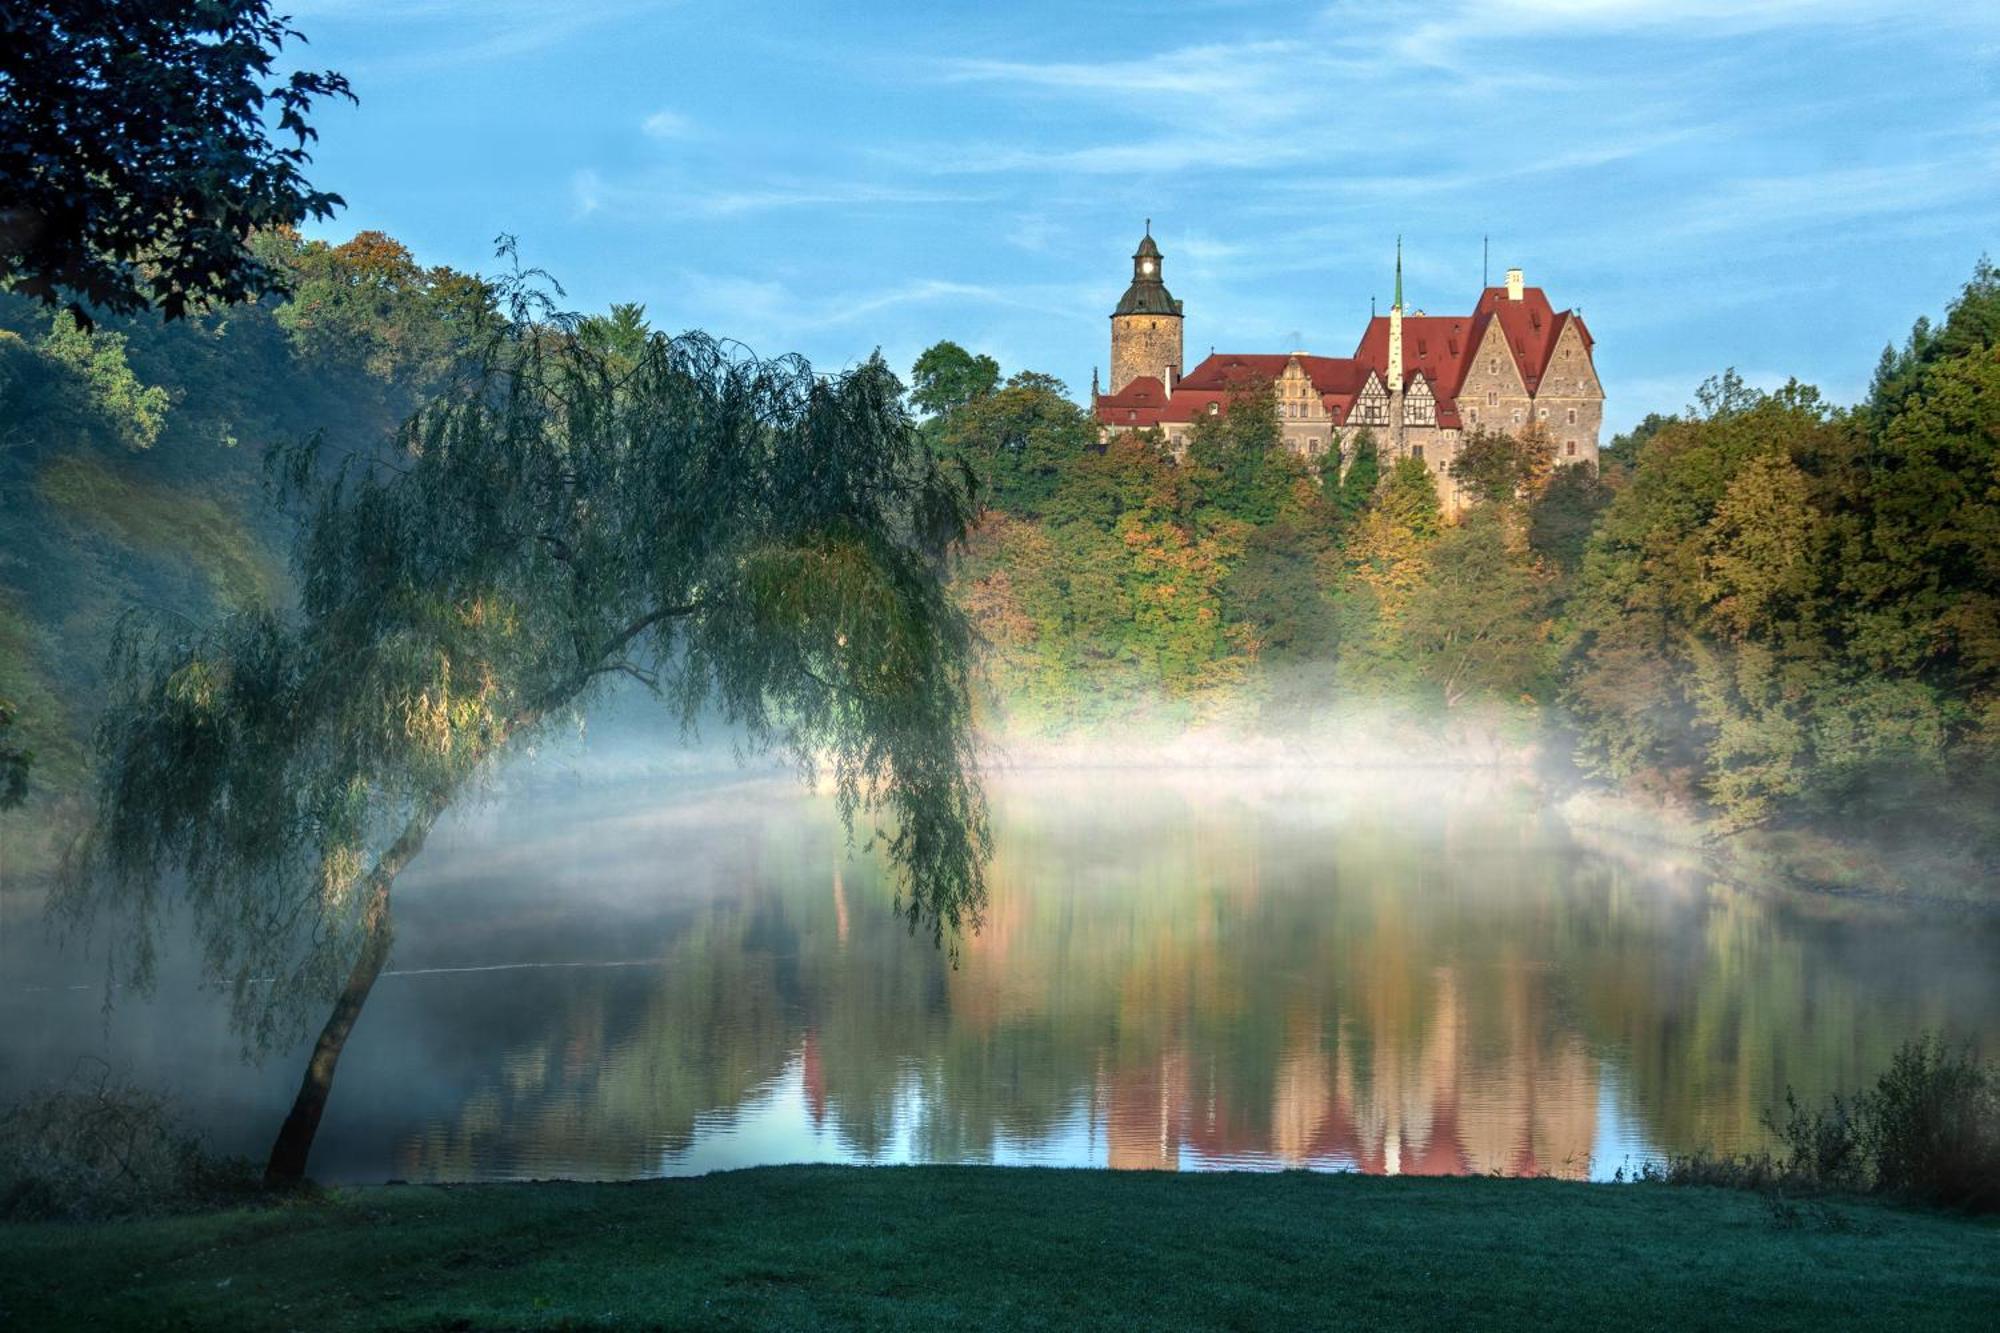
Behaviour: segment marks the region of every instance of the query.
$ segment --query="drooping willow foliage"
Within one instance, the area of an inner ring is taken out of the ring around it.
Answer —
[[[978,922],[987,829],[969,727],[969,629],[942,587],[943,560],[969,519],[963,482],[937,465],[904,412],[896,379],[880,360],[825,378],[794,357],[766,362],[701,335],[650,338],[639,355],[610,355],[517,292],[474,372],[412,422],[384,460],[335,468],[303,447],[274,457],[279,488],[304,510],[295,556],[301,605],[247,614],[198,630],[133,625],[117,646],[117,691],[97,734],[100,781],[95,826],[74,850],[57,907],[73,922],[116,921],[115,954],[140,984],[150,980],[162,914],[177,901],[188,908],[211,974],[232,988],[235,1019],[256,1049],[291,1038],[338,987],[362,942],[367,887],[388,880],[438,815],[512,744],[574,716],[610,681],[635,678],[685,716],[715,705],[753,740],[830,776],[844,820],[869,813],[900,872],[901,910],[940,941]]]

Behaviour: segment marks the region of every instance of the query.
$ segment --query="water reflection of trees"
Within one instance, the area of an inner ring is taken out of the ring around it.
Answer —
[[[609,975],[575,973],[551,985],[537,1019],[508,1031],[506,1055],[478,1077],[457,1116],[406,1141],[402,1171],[427,1178],[502,1173],[633,1175],[656,1171],[787,1079],[805,1123],[848,1156],[980,1160],[1037,1149],[1122,1166],[1312,1164],[1380,1171],[1580,1174],[1607,1151],[1600,1126],[1623,1118],[1654,1148],[1744,1144],[1787,1081],[1806,1091],[1856,1082],[1909,1030],[1947,1017],[1954,998],[1991,1017],[1992,986],[1946,968],[1918,981],[1852,946],[1852,922],[1803,919],[1785,906],[1579,846],[1530,811],[1484,798],[1420,807],[1381,792],[1245,800],[1200,789],[1123,791],[1109,814],[1102,785],[1047,783],[1002,792],[990,916],[956,966],[902,929],[866,856],[846,856],[816,819],[772,818],[740,845],[735,884],[673,930],[656,966]]]

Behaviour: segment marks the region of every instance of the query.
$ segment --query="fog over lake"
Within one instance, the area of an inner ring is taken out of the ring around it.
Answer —
[[[1926,1029],[2000,1045],[2000,935],[1988,919],[1922,916],[1892,906],[1754,892],[1712,880],[1686,852],[1569,828],[1509,779],[1441,770],[1000,772],[990,780],[996,848],[984,926],[952,956],[906,929],[865,829],[848,846],[830,802],[780,775],[634,776],[592,769],[518,780],[442,828],[397,890],[397,950],[345,1053],[312,1166],[323,1181],[630,1178],[782,1162],[987,1162],[1196,1169],[1275,1167],[1605,1176],[1664,1153],[1761,1144],[1760,1114],[1793,1085],[1806,1100],[1871,1080],[1900,1041]],[[171,1092],[220,1149],[260,1155],[297,1086],[303,1047],[245,1065],[220,997],[200,989],[185,957],[169,957],[150,1001],[124,996],[105,1014],[102,959],[54,950],[17,892],[0,925],[0,1100],[104,1061],[114,1072]]]

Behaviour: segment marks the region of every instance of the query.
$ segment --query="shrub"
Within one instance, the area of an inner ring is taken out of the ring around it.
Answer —
[[[240,1201],[255,1193],[259,1182],[252,1165],[239,1159],[219,1159],[206,1154],[198,1137],[179,1127],[165,1099],[111,1078],[107,1070],[90,1084],[78,1083],[36,1094],[0,1112],[0,1218],[90,1220],[210,1206]]]
[[[1874,1188],[1882,1192],[1979,1211],[2000,1210],[2000,1068],[1978,1061],[1969,1048],[1952,1049],[1934,1036],[1904,1044],[1871,1093],[1865,1094],[1861,1131],[1863,1149],[1874,1168]]]
[[[1912,1201],[1984,1212],[2000,1210],[2000,1069],[1980,1061],[1970,1048],[1953,1048],[1932,1034],[1904,1043],[1874,1087],[1849,1097],[1834,1095],[1824,1107],[1804,1108],[1788,1088],[1783,1115],[1767,1112],[1765,1124],[1784,1147],[1780,1154],[1768,1152],[1722,1157],[1701,1153],[1642,1166],[1635,1177],[1644,1181],[1749,1189],[1777,1196],[1830,1192],[1870,1192]]]

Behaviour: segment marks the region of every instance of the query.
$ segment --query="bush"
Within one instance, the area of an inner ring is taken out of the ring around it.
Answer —
[[[1804,1108],[1788,1088],[1783,1116],[1768,1112],[1764,1121],[1784,1150],[1725,1157],[1702,1153],[1640,1168],[1639,1180],[1748,1189],[1781,1196],[1820,1192],[1870,1192],[1912,1201],[1984,1212],[2000,1210],[2000,1069],[1979,1060],[1970,1048],[1954,1048],[1931,1034],[1905,1043],[1873,1087],[1851,1097],[1833,1096],[1825,1107]]]
[[[251,1164],[240,1159],[216,1159],[205,1152],[199,1138],[179,1127],[165,1099],[111,1078],[107,1070],[92,1083],[45,1091],[0,1112],[0,1218],[15,1220],[91,1220],[214,1206],[241,1201],[258,1191],[259,1179]]]
[[[1933,1036],[1905,1044],[1865,1100],[1861,1126],[1862,1149],[1874,1168],[1875,1190],[1981,1212],[2000,1209],[2000,1068],[1979,1062],[1969,1049],[1952,1049]]]

